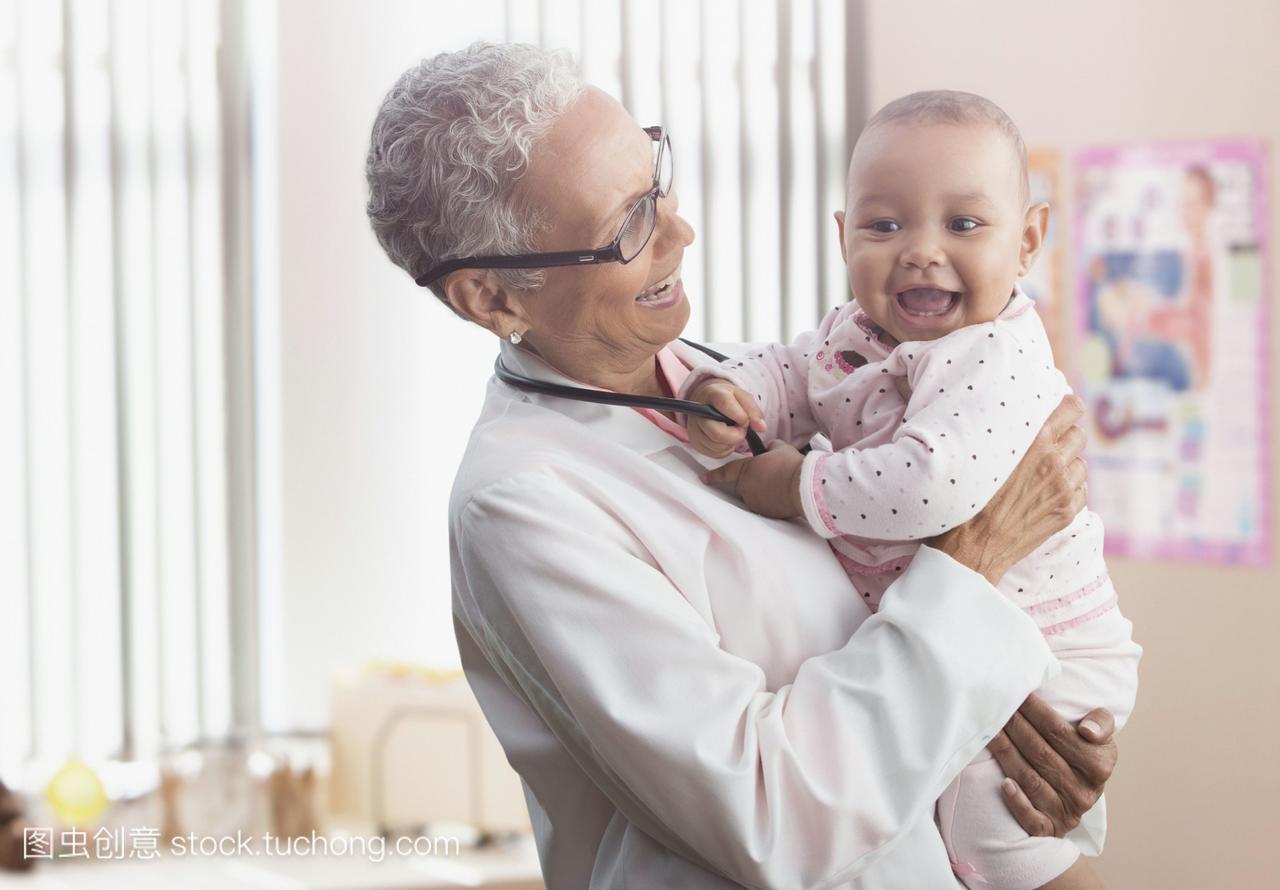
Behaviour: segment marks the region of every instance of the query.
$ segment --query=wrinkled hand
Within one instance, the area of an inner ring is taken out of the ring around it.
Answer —
[[[1094,709],[1075,726],[1063,719],[1051,706],[1032,694],[987,746],[1008,778],[1004,782],[1005,802],[1018,822],[1030,835],[1062,837],[1079,825],[1082,817],[1098,800],[1117,762],[1118,750],[1113,740],[1114,718],[1106,709]]]
[[[771,518],[789,518],[803,514],[799,489],[803,454],[787,443],[777,439],[765,454],[731,461],[709,472],[704,480],[710,484],[728,483],[734,486],[737,494],[752,511]]]
[[[760,432],[765,429],[763,413],[751,394],[724,380],[711,380],[696,389],[690,396],[690,400],[714,407],[734,421],[733,426],[711,419],[689,416],[687,422],[690,445],[704,455],[719,458],[728,457],[745,439],[748,424]]]

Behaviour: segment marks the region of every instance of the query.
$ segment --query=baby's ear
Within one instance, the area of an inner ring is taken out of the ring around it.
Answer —
[[[847,250],[845,242],[845,234],[844,230],[845,216],[844,211],[835,211],[833,215],[837,225],[839,243],[843,262],[847,263]]]
[[[1050,208],[1047,203],[1041,202],[1028,208],[1024,221],[1024,227],[1020,247],[1019,276],[1027,274],[1044,246],[1049,218]]]

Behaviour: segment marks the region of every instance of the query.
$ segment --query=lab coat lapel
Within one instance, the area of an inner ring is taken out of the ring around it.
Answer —
[[[621,406],[604,405],[539,394],[508,387],[515,398],[550,409],[590,428],[592,432],[624,445],[643,456],[673,448],[683,448],[682,443],[659,428],[633,409]],[[500,347],[503,363],[511,371],[539,380],[551,383],[597,390],[602,389],[569,378],[538,357],[501,340]]]

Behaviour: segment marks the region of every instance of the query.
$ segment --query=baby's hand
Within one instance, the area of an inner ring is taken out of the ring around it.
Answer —
[[[690,400],[714,407],[734,421],[733,426],[711,419],[689,416],[687,423],[690,444],[701,453],[711,457],[722,458],[732,453],[745,438],[748,424],[761,431],[765,429],[763,414],[751,394],[726,381],[715,379],[700,386],[691,394]]]
[[[708,483],[729,483],[735,486],[737,494],[753,512],[772,518],[784,519],[802,515],[803,509],[800,497],[800,478],[804,457],[796,448],[778,439],[770,447],[766,454],[731,461],[709,472],[705,478]]]

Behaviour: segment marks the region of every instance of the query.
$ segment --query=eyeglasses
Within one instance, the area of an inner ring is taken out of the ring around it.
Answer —
[[[465,268],[500,269],[539,268],[601,264],[615,262],[627,264],[643,250],[655,230],[657,218],[657,199],[669,195],[673,180],[674,162],[669,138],[663,126],[644,128],[655,144],[655,170],[652,188],[630,207],[617,234],[611,243],[603,247],[592,249],[504,256],[483,256],[451,259],[440,264],[414,280],[417,285],[425,287],[451,272]]]

